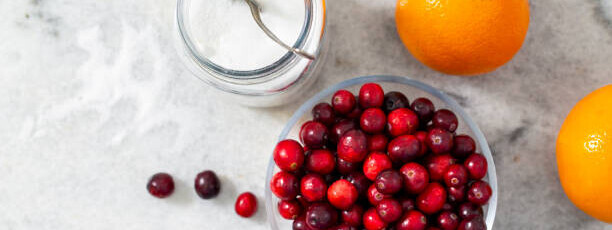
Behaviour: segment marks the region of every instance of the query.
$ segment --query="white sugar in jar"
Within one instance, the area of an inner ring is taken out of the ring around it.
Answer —
[[[286,103],[297,97],[314,81],[319,65],[324,57],[325,25],[325,0],[255,0],[261,7],[261,17],[264,24],[284,43],[314,55],[316,59],[312,60],[290,53],[271,39],[258,27],[251,14],[248,4],[243,0],[177,0],[177,9],[176,13],[178,42],[177,46],[181,58],[195,76],[219,89],[240,103],[252,106],[274,106]]]

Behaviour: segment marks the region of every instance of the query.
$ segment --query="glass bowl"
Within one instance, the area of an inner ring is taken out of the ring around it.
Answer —
[[[420,97],[427,97],[433,102],[437,109],[442,108],[446,108],[454,112],[457,116],[459,120],[459,126],[456,133],[469,135],[474,138],[477,144],[477,152],[481,153],[485,156],[488,163],[488,170],[487,174],[483,180],[487,181],[490,185],[493,192],[488,204],[483,206],[487,228],[492,229],[496,212],[498,193],[496,172],[495,167],[489,146],[483,134],[476,124],[459,105],[456,101],[443,92],[433,87],[418,81],[406,77],[388,76],[379,75],[375,76],[364,76],[347,80],[332,86],[318,93],[303,104],[293,115],[280,134],[279,140],[290,139],[299,140],[299,131],[302,123],[312,119],[310,111],[317,104],[321,102],[330,102],[332,96],[337,90],[344,89],[348,90],[356,94],[363,83],[373,82],[381,85],[385,92],[394,91],[398,91],[404,93],[410,100]],[[272,194],[269,182],[274,174],[279,171],[271,155],[267,170],[265,192],[265,197],[267,216],[271,229],[291,229],[292,221],[283,219],[278,213],[277,206],[279,199]]]

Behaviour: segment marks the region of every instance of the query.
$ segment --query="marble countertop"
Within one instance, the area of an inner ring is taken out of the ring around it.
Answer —
[[[172,44],[174,0],[103,1],[95,0],[0,0],[0,54],[0,227],[8,229],[268,229],[263,203],[265,169],[278,133],[302,100],[281,108],[263,109],[249,108],[218,99],[216,91],[195,79],[178,60]],[[311,92],[316,92],[334,83],[356,76],[375,74],[406,75],[442,89],[458,99],[480,126],[490,142],[497,166],[500,194],[495,229],[612,229],[584,214],[570,203],[559,184],[555,158],[555,139],[564,117],[575,103],[587,93],[612,82],[612,24],[606,20],[599,0],[531,1],[531,23],[524,47],[509,64],[486,76],[466,78],[441,75],[419,64],[402,46],[395,31],[394,0],[328,0],[328,19],[331,43],[328,60]],[[194,176],[203,169],[214,169],[221,177],[223,190],[218,199],[205,201],[197,198],[192,187]],[[154,199],[144,190],[148,177],[159,170],[173,174],[177,182],[175,194],[167,200]],[[233,212],[234,198],[242,191],[254,191],[261,203],[258,214],[252,219],[238,218]]]

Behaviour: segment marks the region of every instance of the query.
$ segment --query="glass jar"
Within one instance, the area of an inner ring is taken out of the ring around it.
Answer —
[[[304,0],[305,8],[304,22],[299,36],[293,46],[315,56],[313,61],[290,52],[286,52],[280,59],[264,67],[253,70],[238,70],[228,69],[214,63],[197,49],[192,36],[191,25],[189,14],[192,1],[206,1],[204,0],[177,0],[176,20],[177,40],[177,48],[179,56],[187,67],[196,77],[220,90],[224,95],[244,105],[260,107],[278,106],[289,102],[300,96],[315,80],[318,70],[325,57],[326,39],[326,25],[325,0]]]

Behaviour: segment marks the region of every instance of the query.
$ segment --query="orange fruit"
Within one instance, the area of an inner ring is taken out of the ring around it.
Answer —
[[[558,169],[561,183],[569,199],[579,208],[588,214],[604,222],[612,223],[612,85],[608,85],[591,93],[576,104],[567,117],[562,126],[557,139],[556,152]]]
[[[490,72],[509,61],[521,47],[528,29],[529,19],[529,8],[527,0],[398,0],[396,8],[396,24],[398,33],[406,48],[412,53],[414,57],[427,66],[443,73],[455,75],[475,75]]]

